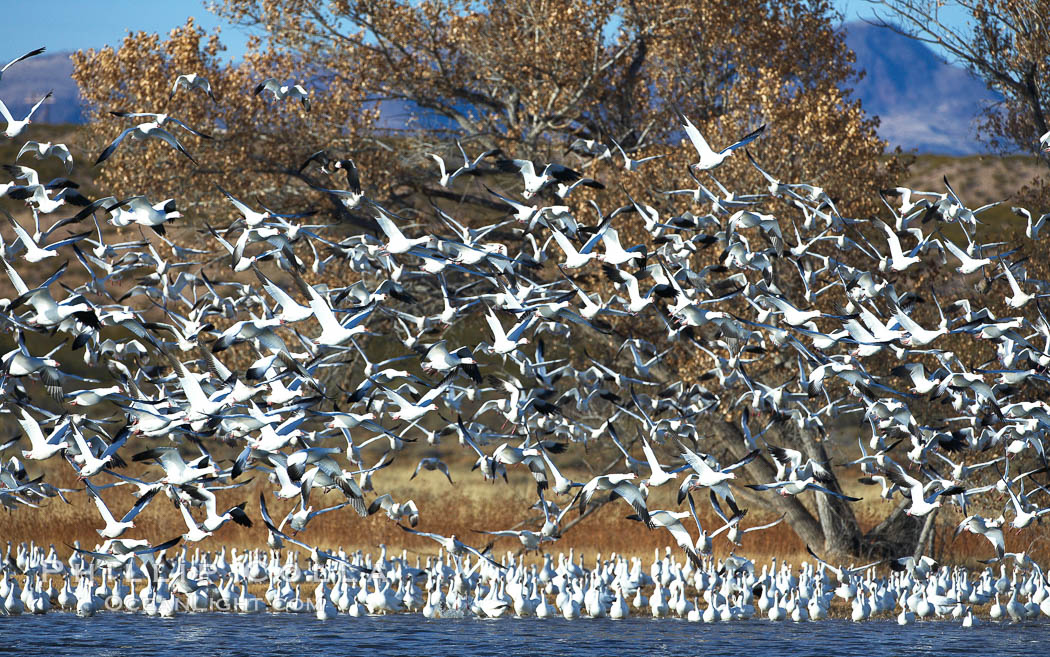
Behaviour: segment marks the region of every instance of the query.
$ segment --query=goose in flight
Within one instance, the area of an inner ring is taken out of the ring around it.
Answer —
[[[1040,137],[1039,142],[1040,146],[1044,152],[1050,152],[1050,131],[1048,131]]]
[[[41,54],[46,51],[46,47],[40,47],[24,54],[10,61],[1,68],[0,69],[0,79],[2,79],[4,73],[13,65],[27,59]]]
[[[448,466],[445,462],[435,457],[425,457],[419,461],[413,473],[409,478],[411,480],[417,476],[421,469],[432,471],[438,471],[445,475],[450,483],[454,485],[454,481],[452,480]]]
[[[189,505],[180,497],[176,491],[173,495],[175,504],[179,508],[188,531],[182,534],[182,538],[188,542],[199,542],[212,535],[212,532],[204,529],[196,523],[189,511]]]
[[[1,134],[6,137],[13,139],[22,133],[31,122],[33,115],[42,104],[54,94],[50,91],[34,105],[23,119],[19,120],[14,119],[6,105],[0,99],[0,114],[6,122],[6,126],[4,130]]]
[[[219,104],[214,95],[209,81],[205,78],[195,73],[178,75],[170,91],[169,100],[173,98],[177,91],[181,89],[197,89],[207,94],[215,104]]]
[[[446,340],[441,340],[429,346],[422,356],[422,366],[424,371],[446,373],[461,367],[478,385],[482,381],[479,366],[468,347],[462,347],[454,351],[449,352]]]
[[[651,471],[650,477],[645,482],[649,489],[660,486],[677,478],[678,472],[667,472],[659,462],[650,444],[644,437],[642,437],[643,451]]]
[[[347,190],[340,190],[317,187],[313,187],[318,191],[324,192],[332,196],[348,210],[358,208],[366,198],[362,189],[358,169],[352,159],[330,160],[324,150],[310,156],[300,170],[304,169],[310,161],[317,160],[322,162],[321,170],[326,173],[331,166],[331,172],[344,171],[346,175]]]
[[[106,525],[103,529],[96,529],[97,533],[104,538],[111,539],[120,538],[127,530],[135,527],[133,520],[150,502],[161,487],[155,487],[141,497],[131,509],[118,522],[90,482],[85,482],[85,488],[95,504]]]
[[[927,496],[923,483],[912,477],[899,468],[891,468],[886,469],[886,475],[889,480],[900,487],[902,491],[907,491],[913,503],[906,511],[906,515],[921,517],[925,516],[937,508],[941,506],[942,502],[939,497],[943,495],[952,495],[966,492],[965,487],[957,486],[941,489]]]
[[[399,523],[402,518],[407,518],[411,527],[417,527],[419,520],[419,515],[418,508],[412,499],[401,503],[396,502],[390,494],[386,493],[374,499],[367,509],[367,515],[371,516],[381,510],[385,512],[388,518]]]
[[[271,92],[276,100],[282,101],[286,98],[290,98],[294,100],[299,100],[308,112],[310,109],[310,102],[308,93],[304,87],[298,84],[292,85],[280,85],[278,81],[274,78],[269,78],[256,85],[252,94],[257,96],[264,90]]]
[[[521,543],[525,552],[534,551],[538,553],[543,542],[552,542],[557,540],[555,537],[546,535],[528,530],[505,530],[497,531],[475,530],[478,533],[500,537],[510,537],[517,538]]]
[[[163,128],[156,122],[147,122],[125,129],[99,156],[94,164],[97,166],[112,156],[122,142],[129,137],[133,141],[143,141],[147,139],[158,139],[184,155],[195,165],[200,165],[171,132]]]
[[[633,172],[637,171],[640,165],[646,162],[656,160],[667,156],[665,154],[657,155],[636,159],[632,159],[625,151],[619,143],[615,140],[610,138],[610,140],[621,154],[624,160],[624,169],[629,172]]]
[[[812,475],[804,479],[794,479],[786,481],[780,481],[767,484],[748,484],[747,487],[755,491],[776,490],[781,496],[793,496],[808,490],[819,492],[852,502],[861,501],[861,498],[856,498],[845,495],[829,489],[816,483],[816,478]]]
[[[703,457],[686,447],[682,442],[678,440],[678,444],[682,451],[681,456],[695,473],[685,478],[680,488],[678,496],[679,502],[683,499],[689,491],[704,487],[709,488],[711,492],[720,498],[726,500],[734,514],[738,516],[741,512],[737,506],[728,482],[736,478],[734,470],[751,462],[758,456],[759,450],[754,450],[739,461],[727,467],[723,468],[716,464],[709,464],[707,459],[711,457]]]
[[[691,512],[687,511],[681,512],[676,512],[664,510],[651,510],[649,514],[653,526],[666,528],[675,541],[683,550],[696,568],[702,569],[703,565],[694,547],[693,540],[681,520],[691,516]],[[642,521],[638,515],[634,514],[626,517],[631,520]]]
[[[109,111],[111,115],[121,118],[147,118],[158,126],[163,127],[169,123],[173,124],[183,129],[193,135],[200,138],[207,139],[213,139],[210,135],[197,131],[182,121],[171,116],[165,113],[139,112]]]
[[[499,319],[491,308],[488,308],[485,317],[493,337],[493,343],[489,345],[483,342],[479,344],[479,348],[486,349],[492,353],[506,356],[515,352],[522,346],[528,342],[528,338],[524,334],[532,324],[536,317],[535,311],[529,313],[520,321],[513,326],[510,331],[505,331]]]
[[[881,560],[858,567],[836,567],[821,558],[807,545],[806,548],[808,554],[818,561],[817,562],[827,570],[836,575],[836,579],[842,583],[848,582],[868,570],[877,566],[883,562]]]
[[[30,440],[31,449],[21,451],[24,458],[34,460],[45,460],[69,448],[69,443],[63,439],[70,428],[68,420],[57,424],[46,438],[40,425],[24,408],[19,408],[22,416],[18,421],[23,430],[24,435]]]
[[[418,238],[407,239],[399,228],[391,219],[391,214],[381,210],[373,217],[388,239],[380,250],[380,255],[394,255],[418,252],[418,247],[425,245],[433,247],[436,243],[436,238],[430,235],[425,235]]]
[[[106,566],[122,568],[137,557],[144,562],[155,563],[153,554],[175,547],[183,538],[179,536],[152,547],[144,541],[131,541],[107,540],[103,545],[102,551],[93,551],[85,550],[76,546],[70,546],[73,551],[84,556],[88,556]]]
[[[713,151],[701,133],[687,117],[679,113],[679,117],[690,141],[699,155],[699,161],[692,166],[700,170],[710,170],[718,167],[731,155],[733,151],[748,144],[762,134],[766,128],[765,124],[719,152]]]
[[[379,386],[382,393],[391,401],[399,407],[398,411],[390,415],[391,419],[411,422],[420,418],[432,411],[437,410],[437,400],[441,398],[452,383],[456,373],[451,372],[435,387],[427,391],[418,401],[413,403],[398,393],[383,386]]]
[[[231,507],[221,514],[217,513],[217,499],[214,493],[205,486],[188,485],[181,488],[188,496],[188,497],[204,505],[206,512],[206,517],[202,525],[204,531],[214,532],[229,520],[245,527],[252,527],[253,523],[244,511],[246,501]]]
[[[454,171],[450,172],[446,169],[446,165],[444,160],[441,156],[431,153],[424,154],[433,159],[439,166],[441,175],[439,183],[442,187],[447,188],[451,185],[454,180],[461,175],[477,172],[477,168],[482,160],[493,155],[500,153],[499,149],[494,149],[486,151],[477,156],[473,161],[468,157],[460,141],[456,139],[456,144],[464,160],[464,164]]]
[[[809,459],[803,462],[803,454],[797,450],[767,444],[767,449],[773,457],[777,467],[776,481],[784,481],[790,478],[806,478],[811,476],[816,480],[826,485],[831,483],[834,479],[830,472],[821,464],[813,459]]]
[[[32,153],[37,160],[42,160],[48,157],[54,157],[60,160],[65,167],[67,174],[71,172],[74,166],[73,157],[65,144],[57,144],[50,142],[40,142],[29,140],[23,145],[16,157],[16,161],[27,153]]]
[[[991,543],[996,553],[996,557],[999,561],[1004,557],[1005,551],[1005,545],[1004,534],[1002,528],[991,523],[984,518],[978,515],[970,515],[963,520],[956,528],[952,537],[956,537],[965,530],[977,535],[981,535]]]
[[[1022,207],[1011,207],[1011,210],[1017,215],[1025,219],[1026,223],[1025,235],[1030,239],[1035,240],[1039,240],[1039,234],[1050,217],[1050,212],[1042,214],[1039,218],[1034,220],[1030,211]]]
[[[540,175],[536,174],[535,164],[530,160],[508,159],[501,159],[496,162],[497,167],[502,171],[521,174],[524,184],[523,198],[529,199],[548,185],[558,182],[568,184],[575,182],[583,178],[581,174],[560,164],[552,163],[548,164]],[[585,185],[598,189],[604,189],[604,185],[596,181],[591,181]]]
[[[626,474],[612,474],[596,476],[583,486],[571,504],[578,504],[580,516],[582,516],[592,496],[599,490],[609,490],[614,496],[619,497],[632,506],[641,521],[645,523],[650,529],[654,527],[651,520],[646,504],[646,500],[640,489],[631,481],[637,477],[631,472]]]
[[[113,462],[118,461],[117,452],[126,442],[131,433],[126,425],[118,434],[99,457],[95,457],[90,447],[85,440],[83,435],[76,423],[71,423],[72,432],[74,437],[74,443],[80,453],[78,459],[83,463],[78,471],[78,478],[85,480],[99,473]]]
[[[446,537],[438,534],[419,531],[399,524],[399,526],[403,531],[430,539],[438,543],[447,553],[456,557],[461,557],[466,554],[472,554],[503,570],[505,567],[492,559],[491,557],[473,547],[463,543],[457,539],[456,534]]]
[[[282,541],[286,541],[299,546],[309,551],[311,560],[317,567],[322,567],[331,560],[360,573],[371,573],[371,569],[356,565],[328,551],[322,550],[283,533],[273,522],[266,508],[264,494],[260,492],[260,515],[269,532],[268,542],[272,545],[283,545]]]
[[[562,249],[565,254],[565,260],[558,266],[565,269],[576,269],[581,268],[597,256],[593,251],[602,238],[611,218],[605,220],[583,246],[578,251],[561,231],[556,228],[551,228],[552,237],[548,239],[554,239]]]
[[[199,478],[207,476],[215,476],[217,472],[214,465],[210,463],[209,457],[204,455],[188,464],[183,459],[177,448],[161,446],[149,449],[133,455],[132,460],[138,462],[149,460],[154,460],[165,470],[165,476],[160,482],[178,486],[187,484]]]

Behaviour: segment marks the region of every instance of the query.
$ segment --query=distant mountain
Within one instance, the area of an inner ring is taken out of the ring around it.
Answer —
[[[42,123],[79,123],[83,121],[77,86],[71,77],[73,68],[68,51],[44,54],[19,62],[5,72],[0,83],[0,98],[16,117],[22,118],[35,103],[49,91],[53,89],[53,97],[38,110],[33,120]]]
[[[925,44],[899,35],[888,29],[876,27],[860,21],[844,24],[847,45],[856,53],[855,67],[868,73],[855,87],[855,95],[860,98],[866,111],[882,118],[878,134],[892,145],[925,153],[964,155],[983,152],[976,136],[976,118],[986,104],[995,102],[1000,98],[964,69],[945,63]]]

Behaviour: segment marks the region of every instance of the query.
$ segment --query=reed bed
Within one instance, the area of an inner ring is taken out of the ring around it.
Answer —
[[[421,510],[418,530],[459,537],[462,541],[480,548],[495,539],[476,530],[538,529],[544,520],[540,511],[530,508],[537,498],[534,480],[522,467],[510,467],[507,481],[485,482],[458,446],[443,445],[424,455],[438,455],[448,462],[455,483],[451,485],[442,473],[422,470],[411,480],[417,460],[397,457],[392,465],[373,474],[375,489],[389,493],[399,502],[414,500]],[[32,541],[40,545],[53,545],[65,557],[75,542],[88,549],[102,542],[95,530],[103,524],[97,510],[83,490],[83,484],[64,463],[29,463],[31,477],[46,471],[46,480],[57,486],[79,490],[66,494],[69,505],[56,498],[41,503],[46,509],[23,508],[0,511],[0,540],[13,544]],[[555,542],[542,544],[544,553],[574,552],[592,563],[599,554],[649,557],[669,546],[680,560],[683,556],[662,528],[651,530],[625,517],[633,511],[618,499],[584,518]],[[376,553],[382,544],[395,553],[406,549],[410,555],[436,555],[439,547],[431,540],[405,532],[381,511],[365,519],[346,508],[317,516],[296,538],[325,549],[361,550]],[[264,493],[271,516],[278,523],[299,501],[275,499],[265,472],[250,470],[240,478],[247,485],[217,492],[220,509],[244,502],[255,526],[248,528],[228,522],[211,537],[187,547],[204,551],[265,548],[266,532],[259,514],[259,495]],[[746,534],[738,548],[721,536],[714,538],[714,556],[721,558],[735,553],[758,561],[774,558],[794,563],[809,559],[805,545],[785,522],[772,528]],[[936,525],[933,556],[944,562],[974,566],[994,553],[982,537],[964,533],[953,540],[952,533],[961,516],[955,509],[944,509]],[[187,531],[179,510],[161,493],[136,519],[136,525],[125,537],[171,538]],[[863,532],[884,518],[891,502],[879,499],[877,488],[856,483],[860,471],[839,476],[847,494],[865,498],[854,506]],[[113,513],[118,517],[134,504],[130,486],[113,486],[99,492]],[[676,487],[672,484],[651,490],[648,508],[680,510],[675,499]],[[695,494],[701,524],[709,533],[722,525],[701,490]],[[1050,557],[1047,541],[1040,535],[1028,545],[1014,545],[1008,536],[1008,549],[1027,552],[1038,561]],[[315,490],[309,500],[315,510],[345,501],[341,493]],[[778,517],[754,506],[742,522],[743,528],[770,522]],[[160,468],[132,462],[123,473],[148,479],[158,477]],[[513,538],[498,538],[493,545],[494,554],[521,553],[521,544]],[[577,481],[585,481],[592,475],[571,459],[563,472]],[[547,493],[547,498],[564,507],[572,498]],[[116,481],[116,477],[96,476],[96,486]],[[567,514],[562,525],[578,517],[575,509]],[[813,508],[812,493],[804,493],[802,500]],[[696,528],[688,517],[684,522],[695,538]],[[530,561],[540,558],[532,554],[522,556]],[[822,546],[812,546],[820,555]],[[368,493],[366,503],[376,496]]]

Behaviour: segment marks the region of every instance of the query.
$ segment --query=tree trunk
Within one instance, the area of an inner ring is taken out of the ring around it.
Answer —
[[[935,509],[927,515],[923,524],[915,549],[913,556],[916,560],[920,559],[926,551],[926,547],[931,541],[933,537],[935,522],[939,509]]]
[[[817,512],[824,535],[824,549],[826,553],[837,555],[853,555],[857,553],[860,543],[861,533],[850,501],[821,493],[815,493]],[[794,423],[790,423],[786,433],[792,434],[803,449],[803,453],[809,458],[826,466],[830,472],[830,461],[822,443],[815,440],[813,433],[799,429]],[[833,483],[826,486],[831,490],[841,494],[842,489],[833,473]]]
[[[921,526],[918,519],[906,514],[905,510],[910,504],[910,500],[904,498],[885,519],[864,536],[859,551],[863,555],[867,556],[895,558],[910,552],[918,542],[918,538],[921,532]]]
[[[765,506],[772,508],[775,512],[784,514],[787,523],[806,545],[824,545],[825,535],[821,525],[805,507],[794,497],[786,497],[774,494],[761,498]],[[740,460],[749,453],[742,434],[737,427],[721,419],[711,419],[710,427],[733,459]],[[776,470],[762,454],[745,467],[753,481],[768,482],[774,481]],[[752,495],[747,496],[754,499]]]

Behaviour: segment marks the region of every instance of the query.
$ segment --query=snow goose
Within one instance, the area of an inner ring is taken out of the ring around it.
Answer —
[[[299,100],[304,108],[308,111],[310,110],[310,102],[308,93],[304,87],[298,84],[292,85],[280,85],[276,78],[267,78],[255,86],[252,94],[257,96],[264,90],[269,91],[277,101],[283,101],[286,97],[295,100]]]
[[[165,143],[185,156],[196,165],[200,165],[171,132],[161,127],[156,121],[140,124],[123,130],[113,142],[105,148],[94,163],[97,166],[112,156],[122,142],[129,137],[133,141],[143,141],[147,139],[156,139]]]
[[[1049,130],[1039,138],[1039,143],[1044,152],[1050,152],[1050,131]]]
[[[217,500],[215,495],[207,487],[190,485],[183,488],[192,499],[203,501],[207,516],[202,526],[206,531],[214,532],[225,523],[231,520],[244,527],[252,527],[253,523],[244,511],[245,501],[239,504],[229,508],[223,514],[218,514],[216,508]]]
[[[406,532],[428,538],[438,543],[446,552],[455,557],[461,557],[468,553],[472,554],[498,568],[504,570],[504,566],[495,561],[485,553],[482,552],[471,546],[465,544],[458,540],[454,534],[448,537],[433,533],[423,532],[412,529],[399,524],[398,527]]]
[[[219,104],[214,95],[209,81],[202,76],[196,73],[190,73],[177,76],[173,85],[169,96],[169,100],[181,89],[197,89],[206,93],[213,102]]]
[[[187,484],[199,478],[218,475],[214,464],[210,460],[208,456],[204,455],[188,464],[183,459],[177,448],[161,446],[142,451],[132,456],[132,461],[138,462],[153,460],[165,470],[165,476],[159,482],[179,486]]]
[[[531,160],[507,159],[501,159],[496,161],[496,166],[502,171],[521,174],[524,184],[523,198],[529,199],[546,186],[556,182],[568,184],[580,180],[583,176],[579,173],[562,165],[554,163],[547,164],[542,173],[537,176],[535,165]],[[587,185],[596,188],[603,189],[604,185],[595,181]]]
[[[32,153],[37,160],[42,160],[48,157],[54,157],[60,160],[68,173],[72,171],[74,164],[73,157],[65,144],[55,144],[51,142],[26,141],[14,159],[17,160],[27,153]]]
[[[984,536],[992,545],[996,553],[996,559],[1001,560],[1005,554],[1005,546],[1004,535],[1001,527],[992,524],[984,518],[978,515],[970,515],[963,520],[956,528],[953,536],[957,536],[964,530],[974,534]]]
[[[7,106],[0,99],[0,114],[6,122],[6,126],[4,130],[1,134],[6,137],[12,139],[21,134],[32,121],[32,116],[43,103],[52,97],[53,93],[50,91],[34,105],[23,119],[17,120],[12,116]]]
[[[447,341],[442,340],[429,346],[422,356],[422,366],[424,371],[446,373],[458,367],[462,368],[476,383],[481,384],[481,377],[477,362],[468,347],[462,347],[454,351],[448,351]]]
[[[88,231],[74,235],[58,241],[53,242],[41,247],[33,237],[5,210],[0,209],[8,221],[26,251],[23,257],[27,262],[36,263],[58,255],[58,250],[64,246],[73,244],[90,236],[93,231]]]
[[[681,456],[695,473],[685,479],[679,490],[678,497],[680,501],[685,498],[688,491],[703,487],[709,488],[713,494],[727,501],[734,515],[740,515],[740,511],[736,505],[734,497],[728,483],[731,480],[736,478],[736,474],[731,471],[749,463],[760,454],[756,448],[744,458],[736,463],[724,468],[716,464],[713,468],[706,459],[711,457],[705,457],[693,452],[678,440],[678,444],[682,451]]]
[[[196,522],[189,511],[189,505],[182,501],[181,497],[176,493],[174,493],[175,504],[178,506],[188,531],[182,534],[182,538],[189,542],[198,542],[212,535],[212,532],[202,529]]]
[[[595,232],[578,251],[563,233],[556,228],[551,228],[551,239],[556,240],[565,254],[565,260],[558,266],[567,269],[579,269],[599,255],[592,251],[602,238],[605,229],[608,225],[608,217],[603,224],[599,226]]]
[[[691,166],[701,170],[710,170],[719,166],[731,155],[734,150],[747,145],[763,133],[766,126],[762,124],[760,127],[724,149],[718,152],[713,151],[701,133],[690,120],[680,113],[678,115],[686,134],[699,156],[699,161]]]
[[[505,356],[517,352],[518,348],[527,343],[528,339],[524,334],[533,323],[537,316],[535,311],[530,312],[512,327],[509,331],[505,331],[501,323],[491,307],[486,312],[485,318],[493,337],[492,344],[482,342],[478,346],[492,353]]]
[[[420,460],[413,473],[409,478],[411,480],[417,476],[421,469],[424,469],[431,472],[436,471],[440,472],[445,475],[451,485],[455,485],[451,477],[448,466],[445,462],[435,457],[425,457]]]
[[[114,517],[96,490],[89,482],[85,482],[85,488],[95,504],[106,525],[103,529],[96,529],[99,535],[108,539],[118,538],[125,533],[127,529],[134,528],[134,519],[150,502],[160,488],[155,488],[141,497],[131,509],[118,522]]]
[[[410,401],[400,394],[384,386],[379,386],[382,393],[392,402],[399,407],[397,411],[389,415],[393,419],[411,422],[420,418],[432,411],[437,410],[437,402],[452,384],[456,373],[452,372],[448,375],[435,387],[429,390],[416,402]]]
[[[24,408],[19,408],[22,416],[18,421],[23,430],[24,435],[28,436],[32,449],[22,451],[23,457],[32,460],[45,460],[69,448],[69,443],[63,438],[70,430],[70,423],[66,421],[57,423],[48,436],[44,437],[42,429],[37,421],[27,413]]]
[[[618,142],[610,137],[610,140],[620,153],[624,160],[624,169],[628,172],[633,172],[637,171],[640,165],[646,162],[656,160],[667,156],[664,154],[651,156],[637,159],[633,159],[629,156]]]
[[[747,487],[757,491],[776,490],[781,496],[791,496],[796,495],[808,490],[812,490],[852,502],[861,501],[861,498],[850,497],[841,493],[827,488],[817,483],[817,479],[812,475],[804,479],[794,479],[766,484],[748,484]]]
[[[80,453],[73,459],[80,464],[77,475],[81,479],[87,479],[97,474],[115,461],[120,462],[116,452],[125,444],[131,433],[127,425],[122,428],[109,445],[107,445],[101,455],[96,457],[85,439],[78,425],[74,421],[70,425],[74,438],[74,445]]]
[[[19,56],[5,64],[0,70],[0,79],[2,79],[4,73],[13,65],[27,59],[41,54],[46,51],[46,47],[40,47]]]
[[[920,517],[925,516],[941,506],[942,502],[939,497],[943,495],[952,495],[965,492],[965,488],[961,486],[954,486],[936,491],[929,496],[925,494],[925,485],[909,475],[897,466],[886,469],[886,477],[903,490],[907,490],[912,502],[905,514]]]
[[[408,239],[391,219],[394,215],[381,210],[373,217],[387,238],[386,242],[380,250],[380,255],[394,255],[419,252],[419,247],[427,245],[435,249],[437,240],[431,235]]]
[[[357,208],[367,201],[361,186],[358,170],[353,160],[349,159],[330,161],[324,155],[324,161],[331,164],[334,171],[342,170],[346,173],[347,190],[340,190],[315,187],[318,191],[324,192],[332,196],[344,207],[349,210]],[[315,153],[311,158],[312,160],[320,154]],[[322,171],[326,171],[325,166],[322,166]]]
[[[25,201],[36,214],[50,214],[68,204],[84,207],[90,206],[91,202],[73,187],[64,187],[52,197],[48,193],[49,188],[43,185],[28,185],[10,188],[6,195],[13,199]],[[49,235],[53,230],[78,220],[74,217],[56,223],[47,232],[42,234],[38,230],[33,238],[37,241]]]
[[[425,156],[434,160],[440,168],[440,176],[439,183],[441,187],[448,188],[455,179],[457,177],[463,172],[462,168],[451,172],[447,171],[444,159],[439,155],[432,153],[426,153]]]

